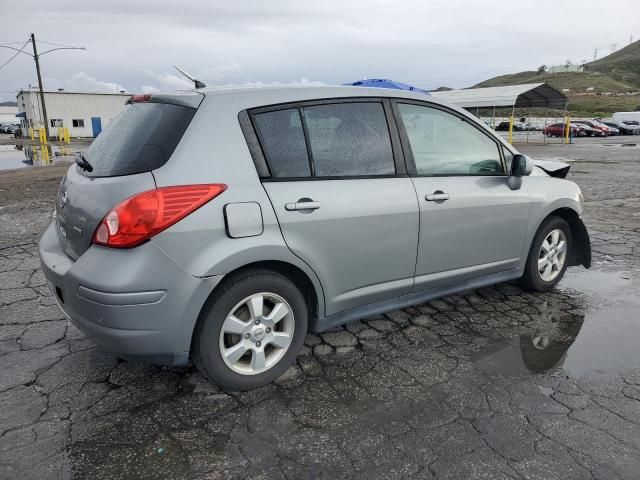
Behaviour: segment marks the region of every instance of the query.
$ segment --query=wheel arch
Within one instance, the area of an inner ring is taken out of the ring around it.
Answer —
[[[255,270],[267,270],[281,274],[293,282],[300,290],[304,297],[308,312],[309,332],[317,322],[321,315],[324,300],[324,296],[320,286],[320,292],[317,286],[306,272],[299,267],[291,263],[280,260],[263,260],[253,262],[240,266],[224,275],[223,279],[212,289],[201,308],[191,333],[190,345],[192,350],[196,331],[212,301],[216,293],[234,278],[248,271]]]
[[[569,266],[583,265],[586,269],[591,267],[591,247],[589,235],[583,222],[578,213],[573,209],[569,207],[561,207],[549,212],[540,222],[536,231],[537,232],[541,226],[549,217],[554,216],[561,218],[566,221],[570,228],[573,241],[569,255]]]

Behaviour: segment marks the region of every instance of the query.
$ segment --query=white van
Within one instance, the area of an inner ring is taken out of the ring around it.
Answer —
[[[640,111],[633,112],[617,112],[613,114],[612,118],[615,122],[636,121],[640,122]]]

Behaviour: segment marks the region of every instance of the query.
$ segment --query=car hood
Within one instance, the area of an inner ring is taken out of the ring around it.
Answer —
[[[565,178],[567,175],[571,167],[569,164],[562,162],[558,161],[544,160],[539,160],[533,159],[533,164],[541,169],[550,176],[560,178]]]

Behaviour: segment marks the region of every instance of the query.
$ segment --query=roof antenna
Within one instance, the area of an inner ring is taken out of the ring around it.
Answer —
[[[207,87],[204,83],[198,80],[192,75],[175,65],[174,66],[174,67],[177,71],[190,80],[194,82],[195,86],[196,89],[203,88]]]

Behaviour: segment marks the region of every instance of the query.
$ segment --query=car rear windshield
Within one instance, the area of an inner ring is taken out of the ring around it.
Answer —
[[[164,165],[173,153],[197,109],[177,105],[161,103],[134,103],[127,106],[97,137],[84,155],[86,159],[93,167],[93,172],[83,171],[85,175],[93,177],[107,177],[129,175],[151,171]]]

